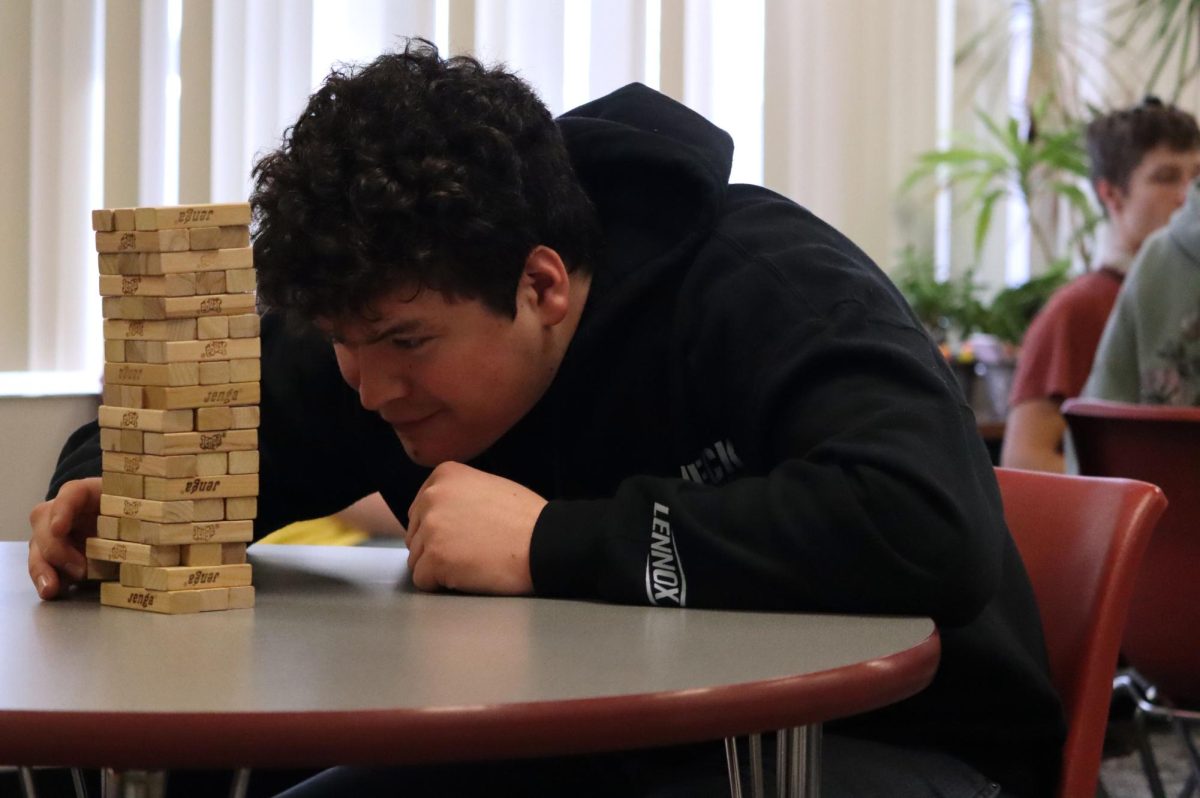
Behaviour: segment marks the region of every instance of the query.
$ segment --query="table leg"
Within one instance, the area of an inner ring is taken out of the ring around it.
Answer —
[[[102,771],[101,795],[105,798],[165,798],[166,775],[165,771],[130,770],[120,771],[107,768]]]
[[[737,751],[737,741],[736,737],[725,738],[725,747],[727,762],[727,769],[730,785],[730,792],[731,798],[742,798],[741,779]]]
[[[777,793],[780,798],[820,798],[821,724],[812,725],[780,731],[777,737]]]

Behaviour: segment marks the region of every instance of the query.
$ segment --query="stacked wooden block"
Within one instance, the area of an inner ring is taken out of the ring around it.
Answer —
[[[254,595],[246,552],[257,510],[260,361],[259,318],[255,311],[255,276],[249,238],[250,206],[243,203],[93,211],[104,320],[105,356],[103,402],[99,410],[103,471],[97,536],[86,540],[89,578],[101,579],[101,604],[170,614],[253,607]]]

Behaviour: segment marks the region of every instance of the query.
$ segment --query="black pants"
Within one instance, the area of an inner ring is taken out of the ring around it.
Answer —
[[[280,794],[279,798],[323,798],[327,796],[401,796],[406,797],[487,795],[491,798],[524,798],[536,796],[569,796],[573,798],[703,798],[730,795],[724,751],[720,742],[660,749],[581,756],[393,768],[338,767],[326,771]],[[822,746],[821,796],[832,798],[1004,798],[1002,788],[961,761],[940,752],[911,749],[826,734]],[[774,756],[764,756],[767,792],[773,795]],[[743,781],[748,784],[748,770],[743,762]]]

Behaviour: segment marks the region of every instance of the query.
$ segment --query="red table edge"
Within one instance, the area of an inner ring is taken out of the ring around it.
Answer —
[[[337,764],[407,764],[559,755],[687,743],[828,721],[869,711],[911,697],[932,682],[941,653],[937,630],[911,648],[883,658],[814,673],[705,689],[492,706],[299,712],[137,713],[0,711],[0,762],[34,766],[112,767],[122,769],[270,767],[313,767]],[[798,699],[806,704],[802,712],[791,708]]]

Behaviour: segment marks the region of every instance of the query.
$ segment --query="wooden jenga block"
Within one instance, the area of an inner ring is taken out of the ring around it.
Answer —
[[[102,605],[167,614],[186,614],[208,611],[220,611],[230,609],[230,589],[243,590],[247,588],[215,588],[175,591],[157,591],[127,587],[115,582],[101,582],[100,599]],[[240,593],[237,608],[244,608],[245,600]]]
[[[241,317],[220,316],[202,317],[196,320],[197,326],[195,338],[203,340],[229,338],[230,319]]]
[[[177,432],[190,431],[196,428],[192,410],[164,410],[142,409],[101,405],[98,412],[98,423],[101,428],[130,429],[158,432]]]
[[[228,337],[233,338],[243,338],[256,337],[260,335],[260,317],[256,314],[245,314],[241,315],[228,316],[228,326],[229,328]]]
[[[190,522],[196,520],[195,501],[163,501],[127,498],[102,493],[100,511],[101,515],[135,518],[142,520],[170,523]],[[171,563],[143,563],[147,564],[173,564]]]
[[[256,595],[254,586],[229,587],[229,609],[252,609],[255,605],[255,597]]]
[[[137,587],[157,591],[190,590],[221,587],[247,586],[251,584],[252,566],[245,564],[236,564],[205,566],[142,566],[125,563],[118,566],[120,584],[127,587]]]
[[[217,476],[229,473],[228,466],[228,455],[233,452],[208,452],[200,454],[194,456],[197,458],[197,472],[196,476]]]
[[[243,359],[234,359],[230,361],[230,382],[259,382],[261,378],[261,358],[256,357]],[[257,339],[239,339],[242,340],[261,340]]]
[[[136,230],[163,230],[168,229],[219,226],[242,226],[249,225],[251,220],[251,211],[248,203],[230,203],[226,204],[206,204],[166,207],[142,207],[135,210]]]
[[[257,449],[252,451],[236,452],[230,452],[228,455],[228,473],[233,474],[255,474],[259,473],[259,453]]]
[[[121,541],[115,541],[93,537],[86,540],[85,553],[87,557],[112,562],[128,562],[141,565],[159,566],[178,565],[180,558],[180,546],[159,546]]]
[[[133,208],[120,208],[113,211],[114,226],[113,230],[124,231],[132,231],[136,229],[136,220],[135,213]]]
[[[254,294],[215,294],[180,297],[102,297],[102,316],[107,319],[152,320],[187,318],[218,315],[241,315],[255,310]]]
[[[231,361],[220,360],[218,361],[209,361],[199,363],[199,380],[201,385],[219,385],[231,382],[231,369],[230,365]]]
[[[145,498],[159,501],[190,500],[206,498],[216,498],[239,497],[257,495],[258,489],[258,474],[242,474],[210,477],[198,477],[178,479],[168,479],[153,477],[144,477]]]
[[[101,275],[99,279],[101,296],[117,297],[144,296],[164,297],[189,296],[198,294],[196,275],[184,273],[158,276],[128,275]]]
[[[122,540],[158,545],[178,545],[199,543],[250,542],[253,538],[253,522],[249,520],[179,523],[167,524],[123,518],[119,520],[119,533]]]
[[[224,278],[225,290],[229,293],[241,293],[254,292],[256,289],[256,273],[254,269],[241,269],[239,270],[229,270],[224,273]]]
[[[113,581],[119,579],[121,564],[119,563],[89,558],[87,558],[87,566],[86,579],[98,581]]]
[[[257,404],[261,401],[260,382],[232,382],[227,384],[217,386],[167,387],[147,386],[144,390],[144,403],[147,407],[165,409],[193,408],[220,405],[234,405]]]
[[[231,543],[221,543],[221,562],[226,565],[245,564],[247,561],[247,544],[243,542],[235,542]]]
[[[102,400],[104,404],[139,408],[144,407],[144,397],[142,387],[138,386],[114,384],[105,384],[102,393]]]
[[[192,250],[208,250],[242,248],[250,246],[250,237],[248,225],[228,225],[219,227],[196,227],[190,229],[190,245]]]
[[[147,476],[166,478],[181,478],[197,476],[197,455],[160,456],[140,454],[128,454],[112,451],[103,451],[102,456],[102,470]]]
[[[258,429],[248,428],[206,433],[201,432],[179,433],[143,433],[143,443],[146,454],[161,455],[200,454],[205,453],[258,449]]]
[[[198,362],[174,362],[157,364],[137,364],[123,363],[105,364],[104,377],[106,385],[171,386],[198,386],[199,380]],[[142,395],[144,404],[146,394],[143,391]],[[131,343],[156,343],[154,342],[127,342]],[[164,407],[157,409],[176,409]]]
[[[125,341],[119,340],[105,340],[104,345],[104,358],[106,362],[115,363],[120,363],[125,362],[126,357],[125,350]]]
[[[194,411],[196,417],[195,422],[197,431],[226,430],[232,428],[232,408],[221,406],[217,407],[199,408]]]
[[[107,428],[101,428],[100,433],[100,445],[102,452],[120,452],[134,454],[142,454],[144,447],[144,433],[137,430],[123,430]]]
[[[96,516],[97,537],[116,540],[120,538],[120,528],[119,523],[120,519],[108,516]]]
[[[221,271],[196,272],[195,293],[199,295],[216,295],[228,293],[226,286],[226,276],[227,272]]]
[[[144,491],[144,477],[140,475],[117,472],[102,472],[102,493],[115,496],[140,499],[145,498]]]
[[[187,229],[174,229],[170,230],[144,231],[131,231],[95,232],[96,251],[102,253],[135,252],[154,253],[187,251],[189,247],[189,237]]]
[[[139,253],[97,253],[98,271],[100,275],[127,275],[143,273],[138,271]]]
[[[224,499],[218,498],[194,499],[193,521],[198,522],[220,521],[225,520],[225,512]]]
[[[114,230],[114,224],[113,211],[105,209],[97,209],[92,211],[91,217],[93,231],[110,231]]]
[[[198,338],[198,319],[176,319],[156,321],[113,319],[104,321],[104,339],[123,340],[171,341],[194,340]]]
[[[188,544],[180,546],[180,564],[184,566],[217,566],[221,564],[221,543],[200,543],[196,544]]]
[[[158,364],[256,358],[261,354],[260,338],[231,339],[222,339],[185,341],[152,341],[136,342],[145,346],[145,362]],[[130,351],[127,347],[127,358]]]
[[[239,497],[225,499],[225,516],[226,520],[247,520],[254,519],[257,515],[257,499],[253,497]]]
[[[136,269],[141,271],[121,271],[117,273],[167,274],[174,273],[193,273],[211,271],[225,271],[231,269],[253,268],[253,249],[247,246],[241,248],[198,251],[163,253],[141,255],[134,261],[118,261],[114,264],[117,268]]]
[[[232,429],[255,429],[259,427],[260,423],[260,408],[255,404],[250,406],[238,407],[232,407]]]

